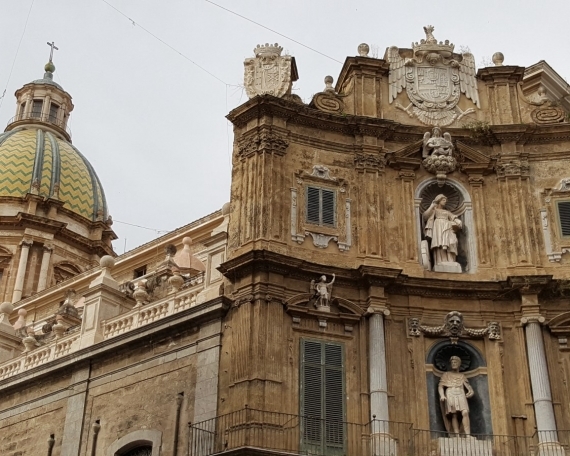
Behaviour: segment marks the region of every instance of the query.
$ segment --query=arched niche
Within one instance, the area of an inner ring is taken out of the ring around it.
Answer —
[[[463,226],[461,230],[456,233],[458,240],[458,253],[456,261],[460,264],[463,273],[475,273],[477,268],[476,234],[474,231],[474,223],[472,202],[470,195],[464,187],[459,183],[451,179],[447,179],[443,186],[439,186],[436,178],[428,178],[420,183],[416,189],[415,194],[415,214],[417,234],[419,259],[421,265],[425,267],[422,260],[422,252],[421,243],[426,239],[424,231],[425,225],[423,214],[428,208],[435,197],[440,194],[444,194],[448,200],[446,208],[460,219]],[[433,264],[433,258],[430,251],[431,264]]]
[[[68,261],[61,261],[53,266],[53,276],[52,285],[55,285],[59,283],[69,279],[81,273],[82,271],[80,267],[75,264]]]
[[[147,455],[142,451],[146,451],[149,456],[159,456],[162,437],[162,432],[155,429],[141,429],[130,433],[114,441],[107,449],[104,456],[120,456],[135,455],[139,449],[142,455]],[[150,453],[148,452],[149,446],[151,449]]]
[[[493,434],[486,362],[482,354],[472,345],[460,340],[456,343],[452,343],[448,340],[442,340],[431,346],[426,357],[426,374],[430,430],[442,433],[446,432],[439,399],[438,386],[442,373],[450,369],[449,360],[450,356],[459,356],[462,360],[460,371],[465,374],[475,393],[473,397],[468,400],[472,435],[481,434]]]

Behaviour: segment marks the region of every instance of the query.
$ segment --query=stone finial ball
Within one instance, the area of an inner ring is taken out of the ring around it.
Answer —
[[[358,47],[358,52],[360,56],[363,56],[367,57],[369,53],[370,49],[369,45],[365,43],[361,43]]]
[[[26,317],[27,313],[27,310],[24,308],[22,308],[18,310],[18,315],[21,317]]]
[[[13,305],[9,302],[4,302],[0,304],[0,313],[4,314],[8,314],[12,313],[14,309]]]
[[[222,215],[225,216],[229,215],[230,211],[230,204],[231,203],[227,202],[222,206]]]
[[[114,267],[115,263],[115,259],[112,256],[108,255],[104,255],[100,260],[100,265],[102,268],[106,268],[110,269]]]
[[[499,52],[493,53],[492,60],[496,67],[497,66],[502,66],[504,60],[504,56],[503,53]]]
[[[325,84],[332,84],[334,80],[332,76],[328,75],[330,76],[326,76],[324,79]]]
[[[189,236],[185,236],[182,241],[183,245],[188,246],[190,246],[192,243],[192,238]]]

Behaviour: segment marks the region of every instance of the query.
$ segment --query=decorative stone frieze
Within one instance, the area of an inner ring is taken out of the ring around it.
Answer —
[[[501,334],[500,326],[498,322],[491,322],[484,328],[466,328],[463,321],[463,315],[457,311],[452,311],[447,314],[442,325],[433,327],[422,325],[419,318],[408,318],[408,335],[415,337],[422,335],[434,337],[449,337],[454,344],[460,338],[481,338],[486,336],[491,340],[501,340]]]
[[[387,162],[386,158],[378,154],[364,153],[356,153],[354,159],[355,166],[358,170],[369,169],[379,171],[383,171]]]
[[[279,155],[284,155],[289,144],[287,141],[278,134],[268,129],[263,129],[254,134],[243,137],[238,141],[238,154],[243,158],[260,153],[273,153]]]
[[[530,166],[527,157],[523,157],[519,158],[515,158],[507,160],[501,160],[496,164],[495,169],[499,178],[522,177],[528,177],[530,173]]]

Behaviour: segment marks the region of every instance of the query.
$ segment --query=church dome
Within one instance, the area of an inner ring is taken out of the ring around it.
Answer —
[[[30,193],[64,202],[63,207],[91,221],[108,219],[107,204],[102,186],[91,164],[72,144],[50,129],[37,125],[29,125],[25,127],[15,128],[0,134],[0,197],[23,197]]]

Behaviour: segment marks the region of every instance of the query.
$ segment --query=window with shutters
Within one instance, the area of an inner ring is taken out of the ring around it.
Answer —
[[[319,187],[308,186],[306,194],[306,218],[308,223],[324,226],[333,227],[336,225],[336,213],[335,209],[336,205],[336,191]]]
[[[560,232],[562,237],[566,238],[566,237],[570,238],[570,201],[557,201],[557,209]]]
[[[345,424],[344,363],[343,344],[310,340],[301,340],[301,364],[300,393],[302,422],[301,437],[302,450],[313,453],[330,455],[345,454],[345,437],[346,433]]]

